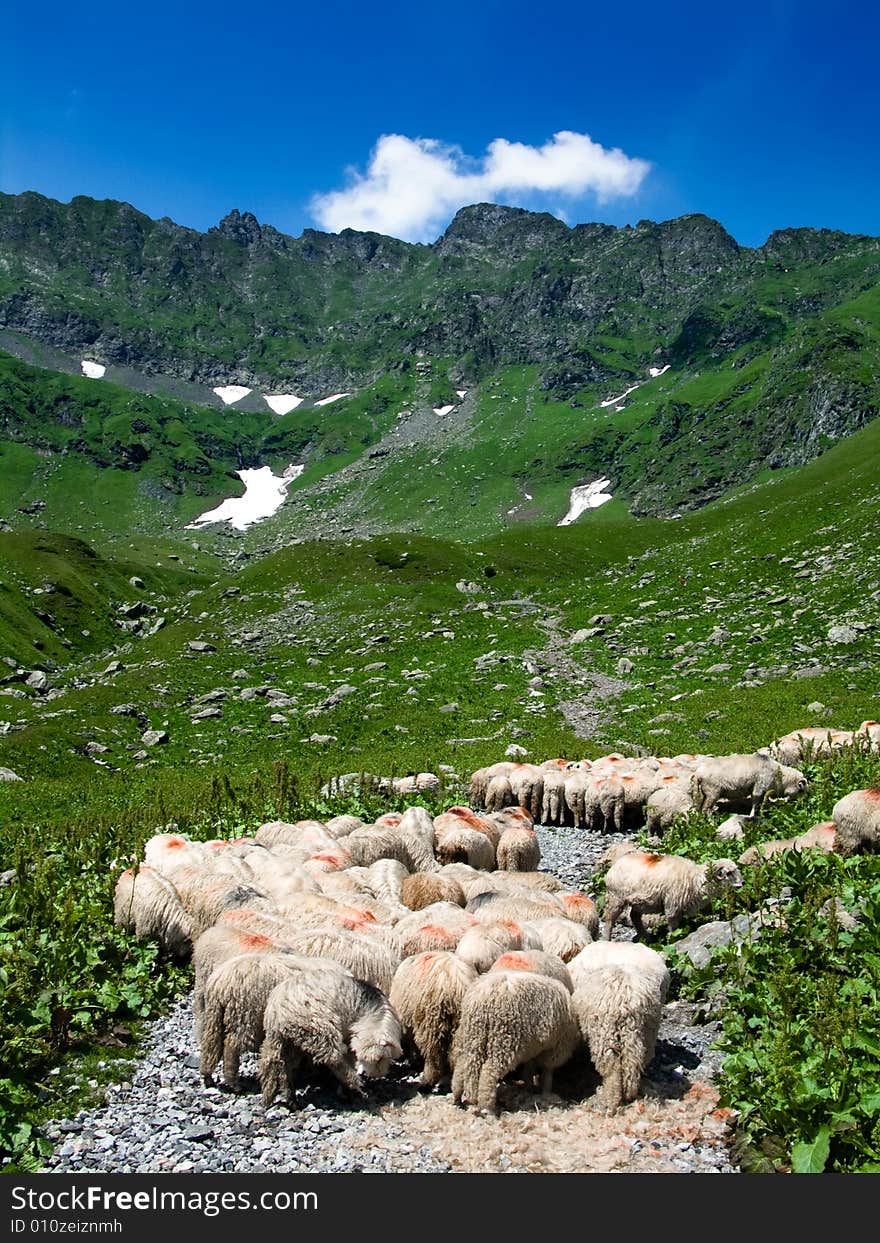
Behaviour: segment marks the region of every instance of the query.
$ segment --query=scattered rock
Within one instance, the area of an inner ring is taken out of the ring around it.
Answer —
[[[147,747],[168,743],[169,739],[169,735],[167,731],[163,729],[157,729],[155,730],[149,730],[145,731],[141,738],[141,742]]]
[[[188,641],[188,648],[194,652],[205,653],[216,652],[216,647],[212,644],[205,641],[196,640],[196,641]]]

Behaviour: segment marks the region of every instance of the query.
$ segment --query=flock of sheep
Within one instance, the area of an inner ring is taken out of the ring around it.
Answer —
[[[472,774],[471,807],[453,806],[434,818],[421,806],[383,815],[370,825],[353,816],[262,825],[252,837],[197,843],[177,834],[159,833],[146,844],[143,860],[122,873],[115,886],[114,921],[139,937],[154,937],[175,956],[192,956],[195,972],[193,1003],[202,1074],[207,1085],[221,1062],[226,1086],[238,1090],[241,1055],[257,1052],[262,1096],[267,1106],[281,1093],[292,1103],[299,1075],[310,1067],[324,1066],[352,1093],[362,1094],[361,1080],[384,1076],[405,1053],[418,1059],[424,1085],[451,1083],[453,1101],[496,1113],[499,1083],[516,1068],[546,1094],[554,1071],[585,1046],[602,1080],[596,1103],[609,1111],[637,1097],[642,1073],[652,1058],[670,977],[664,956],[641,942],[611,940],[615,923],[627,914],[638,938],[644,934],[643,916],[662,916],[670,928],[703,908],[720,887],[742,885],[742,873],[730,858],[702,864],[620,843],[607,854],[603,938],[596,904],[582,892],[566,892],[558,878],[541,870],[535,819],[601,828],[646,824],[656,833],[690,810],[745,809],[754,817],[767,797],[795,797],[806,789],[804,774],[786,765],[816,743],[802,731],[755,755],[634,759],[616,755],[579,763],[499,764]],[[833,819],[794,839],[745,852],[740,867],[775,849],[810,846],[850,853],[880,845],[880,789],[847,794],[834,808]],[[850,736],[880,747],[880,724],[867,722]],[[721,836],[743,836],[734,816],[718,829]]]

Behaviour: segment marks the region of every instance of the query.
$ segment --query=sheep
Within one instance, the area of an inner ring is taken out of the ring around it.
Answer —
[[[750,804],[749,818],[754,819],[769,796],[796,797],[808,788],[807,778],[797,770],[785,767],[771,757],[768,752],[763,751],[748,755],[739,754],[705,758],[696,766],[691,779],[691,790],[695,811],[711,814],[719,801],[734,804]]]
[[[326,829],[337,840],[347,836],[355,829],[362,826],[363,822],[360,817],[349,815],[341,815],[332,818],[326,822]]]
[[[540,845],[533,828],[508,828],[502,833],[496,853],[497,869],[515,872],[523,871],[532,872],[537,870],[541,857]]]
[[[578,770],[566,773],[563,789],[563,801],[571,816],[572,822],[575,828],[591,827],[591,822],[587,810],[587,802],[588,792],[593,788],[594,780],[590,773]]]
[[[603,776],[592,776],[586,785],[584,799],[584,813],[586,821],[591,828],[605,832],[623,832],[626,807],[626,794],[622,777],[616,773]]]
[[[632,840],[626,840],[616,843],[606,850],[597,862],[596,869],[597,873],[607,870],[617,859],[640,849]]]
[[[247,905],[271,911],[275,905],[264,891],[254,886],[242,884],[229,876],[204,871],[197,868],[183,867],[175,871],[174,884],[181,901],[191,920],[193,941],[203,931],[215,923],[224,910]]]
[[[275,902],[283,902],[296,892],[318,892],[320,888],[318,881],[290,859],[276,856],[269,850],[253,851],[247,860],[251,873],[252,882],[256,884]]]
[[[563,984],[569,993],[573,993],[573,984],[569,973],[562,959],[554,953],[531,949],[509,951],[500,956],[489,968],[490,973],[505,970],[530,972],[554,979]]]
[[[526,935],[522,926],[514,921],[508,920],[497,920],[470,928],[462,936],[455,950],[456,955],[471,965],[477,973],[481,974],[488,970],[498,957],[510,950],[523,948]],[[534,939],[535,933],[529,934]]]
[[[880,722],[872,720],[865,720],[860,725],[853,733],[854,741],[858,739],[867,739],[869,745],[869,749],[880,748]]]
[[[427,951],[405,959],[398,968],[390,989],[389,1001],[400,1017],[404,1038],[413,1042],[423,1061],[420,1083],[433,1086],[440,1083],[449,1073],[448,1059],[451,1042],[459,1021],[463,997],[478,977],[474,967],[456,954],[443,951]]]
[[[259,1070],[263,1103],[268,1107],[283,1088],[292,1103],[295,1076],[304,1055],[310,1057],[313,1064],[326,1066],[345,1088],[362,1096],[359,1077],[383,1077],[402,1053],[400,1020],[387,998],[376,988],[339,967],[327,965],[320,970],[294,971],[271,991],[266,1007],[264,1022],[265,1036],[260,1052]]]
[[[566,818],[565,786],[568,773],[557,768],[544,771],[541,816],[541,822],[545,824],[563,824]]]
[[[380,859],[365,870],[363,882],[374,896],[392,906],[403,904],[401,895],[404,884],[409,874],[405,865],[398,860]]]
[[[664,954],[638,941],[616,941],[600,940],[588,945],[566,964],[576,991],[591,971],[610,966],[626,966],[654,976],[656,987],[662,1002],[666,1001],[671,983],[671,976]]]
[[[631,960],[626,942],[605,942],[600,953],[589,960],[591,945],[580,953],[580,971],[569,965],[575,983],[572,1004],[581,1034],[603,1082],[596,1099],[605,1111],[612,1112],[638,1096],[641,1075],[654,1056],[662,1009],[669,986],[669,974],[662,959],[650,968]]]
[[[138,939],[156,938],[164,948],[177,957],[189,956],[194,935],[192,920],[182,903],[179,894],[172,881],[150,866],[143,864],[135,870],[131,868],[124,870],[116,882],[114,894],[114,925],[133,932]]]
[[[731,815],[715,830],[715,837],[719,840],[742,840],[744,837],[743,818],[739,815]]]
[[[508,777],[514,797],[513,802],[526,808],[533,818],[540,816],[543,798],[543,786],[544,774],[542,770],[534,764],[515,764]]]
[[[454,862],[466,862],[479,869],[491,870],[495,863],[495,851],[491,842],[486,835],[474,829],[464,827],[449,830],[444,833],[435,850],[436,860],[441,865]]]
[[[853,742],[853,732],[835,729],[809,726],[792,732],[776,740],[768,750],[779,763],[795,765],[804,762],[808,755],[812,758],[825,758]]]
[[[429,846],[433,846],[434,834],[433,819],[426,809],[420,806],[411,806],[405,811],[398,827],[401,832],[417,832]]]
[[[387,995],[396,971],[402,958],[394,949],[366,935],[334,928],[317,928],[310,930],[297,932],[289,938],[286,948],[295,953],[310,958],[330,959],[349,970],[356,978],[365,980]]]
[[[646,804],[646,833],[659,837],[680,817],[686,817],[694,808],[693,799],[688,789],[684,788],[673,778],[667,778],[662,785],[651,793]]]
[[[526,888],[549,893],[554,893],[563,889],[562,882],[555,876],[546,872],[525,870],[512,873],[497,871],[489,874],[489,879],[501,889],[521,889]]]
[[[274,821],[260,825],[255,834],[255,842],[270,847],[280,844],[291,846],[303,850],[305,856],[325,848],[332,849],[336,844],[336,840],[320,821],[302,821],[295,823]]]
[[[599,929],[599,919],[598,910],[594,901],[584,893],[569,893],[561,892],[556,895],[562,904],[564,917],[571,921],[582,925],[594,940],[598,935]]]
[[[438,902],[448,902],[462,907],[466,905],[465,893],[458,881],[452,877],[439,873],[415,873],[406,877],[401,888],[401,903],[412,911],[417,911]]]
[[[147,841],[144,848],[144,864],[170,878],[175,870],[181,867],[210,868],[210,863],[203,843],[196,843],[179,834],[157,833]]]
[[[202,998],[200,1071],[205,1086],[211,1086],[214,1067],[222,1058],[224,1083],[233,1091],[239,1091],[239,1069],[241,1055],[246,1052],[259,1052],[264,1037],[263,1018],[270,992],[302,961],[291,955],[277,952],[255,954],[246,953],[227,960],[216,968],[204,985]]]
[[[359,827],[345,838],[346,848],[354,865],[368,867],[381,859],[395,859],[411,870],[422,870],[410,868],[410,854],[407,842],[392,828],[373,826]]]
[[[776,839],[756,844],[745,851],[738,860],[740,866],[752,864],[789,850],[817,849],[828,854],[835,849],[836,831],[833,821],[819,823],[800,835],[789,839]]]
[[[497,1095],[500,1082],[508,1073],[524,1063],[534,1063],[542,1072],[541,1092],[548,1094],[552,1087],[552,1072],[572,1056],[579,1042],[579,1033],[569,994],[564,984],[545,976],[516,970],[488,972],[479,978],[464,995],[459,1024],[454,1036],[450,1056],[453,1069],[452,1093],[455,1104],[471,1103],[479,1110],[497,1114]]]
[[[832,819],[836,829],[836,849],[843,857],[865,851],[874,852],[880,847],[880,787],[852,791],[839,800],[832,809]]]
[[[516,805],[488,814],[481,818],[482,822],[481,827],[492,833],[493,829],[497,831],[498,837],[506,828],[517,827],[525,827],[534,828],[535,818],[527,808],[521,805]],[[497,847],[497,838],[493,838],[494,842]]]
[[[448,876],[457,881],[466,892],[467,885],[482,879],[486,874],[464,862],[457,862],[441,866],[436,873],[441,876]]]
[[[287,949],[295,934],[294,930],[285,928],[270,930],[256,931],[227,924],[218,924],[204,931],[195,942],[193,947],[194,985],[192,1002],[196,1039],[200,1042],[204,1004],[204,992],[207,981],[221,964],[231,959],[244,955],[264,954]]]
[[[491,891],[479,894],[469,900],[466,910],[473,913],[480,922],[490,922],[497,919],[511,919],[515,921],[532,921],[537,919],[553,917],[566,917],[566,911],[558,895],[532,890],[511,890],[506,892]]]
[[[463,828],[479,832],[488,839],[494,850],[497,846],[502,830],[496,822],[496,818],[504,813],[494,813],[490,816],[480,816],[469,808],[453,805],[434,819],[434,845],[437,846],[449,832],[455,832]]]
[[[507,776],[499,775],[492,778],[486,788],[484,799],[485,808],[489,813],[501,810],[518,802]]]
[[[484,807],[486,790],[493,777],[500,775],[507,776],[514,767],[513,762],[503,761],[493,765],[477,770],[471,775],[469,783],[469,800],[472,807],[476,809]]]
[[[394,944],[402,959],[427,950],[454,950],[467,930],[475,926],[479,921],[460,907],[447,901],[432,904],[401,919],[393,930]]]
[[[722,859],[701,865],[680,856],[666,856],[637,850],[619,858],[608,871],[605,882],[604,939],[610,940],[614,924],[628,908],[637,937],[645,937],[645,929],[642,914],[659,912],[663,913],[670,932],[678,927],[684,918],[702,909],[718,889],[730,887],[737,888],[743,884],[741,873],[732,859]]]
[[[528,927],[534,928],[540,938],[544,950],[558,957],[564,962],[568,962],[578,954],[582,948],[591,943],[592,935],[584,925],[562,917],[551,917],[529,921]]]

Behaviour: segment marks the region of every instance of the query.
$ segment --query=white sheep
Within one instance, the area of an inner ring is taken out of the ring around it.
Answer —
[[[194,943],[193,950],[194,984],[192,1002],[196,1039],[200,1042],[204,1007],[204,991],[208,980],[216,969],[223,963],[239,956],[272,953],[290,948],[288,942],[293,939],[296,931],[283,925],[261,931],[220,923],[203,932]]]
[[[454,950],[467,930],[477,924],[477,919],[457,905],[447,902],[437,902],[402,918],[392,931],[395,945],[402,958],[430,950]]]
[[[500,956],[489,968],[490,973],[504,970],[529,972],[548,977],[562,983],[569,993],[573,993],[573,983],[563,960],[557,954],[535,949],[510,950]]]
[[[501,836],[496,853],[497,869],[513,872],[532,872],[537,870],[541,857],[540,845],[533,829],[524,826],[505,829]]]
[[[345,930],[318,927],[310,930],[297,932],[289,938],[287,948],[297,954],[311,958],[330,959],[351,972],[355,977],[371,984],[387,995],[401,959],[396,950],[372,937]]]
[[[427,951],[405,959],[398,968],[390,989],[389,1000],[400,1018],[404,1038],[413,1042],[424,1063],[419,1081],[429,1085],[439,1084],[448,1073],[448,1059],[452,1039],[460,1018],[461,1005],[464,995],[478,977],[474,967],[458,955],[443,951]]]
[[[622,856],[610,867],[605,880],[604,938],[610,940],[614,924],[627,909],[637,936],[644,937],[645,931],[642,915],[652,913],[662,913],[670,931],[678,927],[684,918],[702,909],[716,892],[725,887],[739,888],[743,883],[741,874],[732,859],[721,859],[700,865],[684,857],[636,851]]]
[[[552,1089],[552,1071],[567,1062],[579,1044],[579,1031],[568,991],[559,981],[541,975],[520,971],[497,971],[482,975],[466,992],[462,1004],[460,1021],[454,1037],[450,1057],[453,1068],[452,1093],[455,1104],[471,1103],[480,1111],[497,1112],[497,1095],[500,1081],[518,1066],[531,1063],[542,1072],[541,1087],[545,1095]]]
[[[490,780],[486,788],[484,799],[485,809],[490,813],[502,810],[517,803],[517,799],[514,793],[508,777],[503,775],[497,775]]]
[[[464,907],[466,903],[465,893],[460,883],[451,876],[439,872],[433,873],[418,872],[405,877],[401,889],[401,903],[413,912],[438,902],[448,902]]]
[[[691,791],[695,810],[709,816],[720,802],[736,805],[749,803],[750,807],[749,818],[755,818],[768,797],[796,797],[804,792],[808,785],[806,777],[797,770],[785,767],[771,757],[768,751],[751,754],[735,754],[717,757],[706,757],[695,767],[691,780]]]
[[[130,868],[123,871],[116,883],[114,894],[114,925],[133,932],[138,939],[155,938],[163,947],[176,956],[185,958],[190,953],[193,937],[193,924],[172,881],[151,867],[142,864],[136,871]]]
[[[846,856],[865,851],[876,851],[880,846],[880,788],[875,787],[852,791],[840,799],[832,808],[832,819],[836,829],[836,849],[842,855]]]
[[[346,1089],[361,1095],[360,1077],[383,1077],[402,1053],[400,1020],[389,1001],[380,991],[335,964],[319,970],[295,971],[270,993],[264,1016],[265,1037],[260,1052],[259,1069],[263,1101],[266,1106],[285,1088],[288,1100],[292,1100],[296,1074],[305,1055],[316,1065],[326,1066]]]
[[[495,852],[492,843],[486,835],[477,830],[465,827],[460,827],[444,832],[435,849],[436,860],[441,865],[457,862],[466,862],[479,869],[492,869],[495,864]]]
[[[591,943],[592,935],[584,925],[563,917],[551,917],[528,921],[528,926],[534,929],[540,938],[544,950],[558,957],[566,963],[576,956],[585,946]]]
[[[281,951],[255,954],[246,953],[229,959],[219,965],[205,982],[202,997],[200,1073],[206,1086],[211,1086],[214,1068],[222,1059],[224,1082],[231,1090],[238,1092],[240,1059],[245,1052],[259,1052],[264,1036],[263,1022],[266,1005],[272,990],[304,961]]]
[[[585,973],[575,989],[572,1002],[582,1036],[590,1051],[590,1056],[603,1082],[596,1101],[610,1113],[626,1102],[631,1102],[638,1094],[642,1073],[653,1058],[662,1012],[662,1001],[654,975],[627,965],[607,965]]]
[[[688,789],[683,787],[675,778],[664,779],[663,784],[651,793],[646,804],[646,832],[653,836],[660,836],[673,825],[676,819],[687,816],[694,808],[693,799]]]
[[[497,920],[489,923],[477,925],[467,930],[461,938],[455,950],[456,955],[471,965],[477,973],[481,974],[488,970],[498,957],[510,950],[523,948],[526,935],[523,926],[511,920]]]

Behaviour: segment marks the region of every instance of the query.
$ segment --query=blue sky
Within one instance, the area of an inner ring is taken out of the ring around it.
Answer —
[[[875,5],[786,0],[731,5],[558,2],[542,14],[532,0],[448,0],[443,4],[265,3],[249,6],[181,2],[126,6],[101,0],[80,7],[49,0],[41,6],[16,5],[4,22],[4,71],[0,85],[0,188],[10,193],[31,189],[65,201],[75,194],[124,199],[148,213],[204,230],[235,206],[290,232],[374,221],[388,232],[425,239],[437,235],[467,194],[553,211],[573,222],[597,219],[619,224],[701,211],[717,218],[744,244],[759,245],[774,228],[805,224],[880,235],[880,76],[877,63],[880,15]],[[381,136],[400,136],[380,149],[385,173],[366,174]]]

